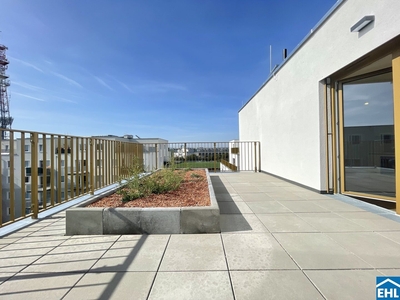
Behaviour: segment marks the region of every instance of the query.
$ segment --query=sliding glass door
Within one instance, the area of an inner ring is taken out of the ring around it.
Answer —
[[[342,97],[342,173],[344,177],[341,181],[345,192],[349,192],[388,197],[396,197],[395,157],[394,109],[393,96],[393,82],[391,69],[387,69],[343,81],[341,85]]]

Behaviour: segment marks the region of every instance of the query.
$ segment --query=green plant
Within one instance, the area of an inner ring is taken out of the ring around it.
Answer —
[[[143,176],[143,169],[138,163],[138,161],[135,161],[133,166],[130,170],[129,178],[126,183],[120,182],[121,188],[116,192],[122,196],[122,201],[126,202],[143,197],[147,196],[153,193],[157,194],[164,193],[169,191],[176,190],[180,185],[183,180],[182,172],[177,171],[173,168],[169,168],[160,170],[148,176]]]
[[[195,179],[202,178],[202,176],[196,173],[192,173],[191,176],[193,178],[197,178]]]

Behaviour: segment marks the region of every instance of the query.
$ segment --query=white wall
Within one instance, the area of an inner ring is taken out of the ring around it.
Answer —
[[[259,140],[261,144],[261,169],[319,190],[324,190],[325,164],[325,132],[324,128],[323,99],[320,92],[320,81],[362,56],[400,34],[400,0],[346,0],[338,8],[311,36],[286,63],[278,72],[253,98],[239,113],[239,136],[241,141],[252,140]],[[375,15],[375,22],[360,33],[350,32],[350,28],[365,15]]]

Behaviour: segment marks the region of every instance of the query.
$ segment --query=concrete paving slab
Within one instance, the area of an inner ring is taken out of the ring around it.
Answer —
[[[400,276],[400,268],[397,269],[380,269],[376,270],[378,271],[383,274],[381,275],[377,275],[380,276]]]
[[[268,196],[277,201],[284,200],[288,201],[291,200],[295,201],[296,200],[303,200],[305,199],[299,196],[294,193],[286,192],[276,192],[272,193],[267,191],[265,191]]]
[[[245,186],[239,187],[235,186],[233,192],[240,194],[243,193],[255,192],[257,193],[262,192],[258,187],[252,186]],[[231,192],[233,191],[228,191]]]
[[[86,251],[82,251],[71,253],[66,253],[54,254],[50,253],[42,257],[24,269],[23,272],[29,272],[48,273],[57,272],[55,273],[66,272],[76,272],[85,273],[89,271],[89,270],[105,252],[105,250],[98,250],[96,251],[90,250]]]
[[[228,233],[249,233],[264,232],[268,232],[267,228],[262,224],[257,216],[253,214],[221,214],[220,217],[221,232]]]
[[[153,281],[156,272],[113,272],[111,273],[91,273],[85,274],[81,280],[70,290],[64,299],[70,299],[74,300],[79,299],[115,299],[119,300],[122,299],[146,299]]]
[[[32,273],[19,273],[2,284],[0,290],[0,298],[7,299],[62,299],[63,297],[69,290],[84,274],[60,273],[55,274],[51,273],[44,273],[40,274]]]
[[[253,213],[258,214],[265,214],[284,213],[290,213],[291,211],[286,207],[279,202],[277,201],[265,201],[261,202],[247,202],[247,204]]]
[[[253,213],[253,212],[245,202],[220,202],[219,201],[218,206],[219,204],[220,214],[240,214]]]
[[[267,201],[271,201],[275,200],[266,194],[266,193],[261,192],[259,193],[241,193],[240,196],[243,200],[243,201],[250,202],[258,202]]]
[[[231,274],[235,295],[237,300],[244,299],[260,300],[269,299],[324,299],[318,291],[301,271],[297,270],[278,270],[274,271],[232,271]]]
[[[237,194],[231,194],[225,193],[227,194],[216,194],[216,198],[218,202],[243,202],[244,200]]]
[[[307,270],[305,273],[317,287],[326,298],[327,299],[336,299],[347,300],[362,299],[369,300],[367,299],[375,300],[376,298],[375,290],[376,280],[376,276],[383,276],[378,271],[374,270]]]
[[[325,201],[314,201],[312,202],[332,212],[364,212],[365,210],[359,207],[354,206],[343,202],[342,201],[331,199],[333,200]]]
[[[227,267],[220,234],[188,234],[186,235],[172,235],[169,242],[160,267],[160,271],[175,271],[208,270],[227,270]]]
[[[169,239],[169,235],[127,235],[120,238],[98,261],[89,272],[113,272],[136,271],[157,271]]]
[[[222,234],[223,241],[228,264],[230,270],[261,270],[284,269],[298,269],[298,268],[291,258],[277,242],[271,234],[267,233],[255,233],[253,234]]]
[[[0,272],[0,285],[4,282],[8,280],[10,278],[16,274],[15,272]]]
[[[294,214],[257,214],[258,219],[261,221],[270,232],[317,232],[317,230],[299,217]]]
[[[299,213],[296,215],[316,229],[321,232],[344,232],[361,231],[365,231],[368,229],[346,219],[335,213],[326,212],[324,213]]]
[[[298,196],[305,199],[306,200],[320,200],[318,199],[324,200],[328,200],[331,198],[327,195],[321,194],[317,192],[309,191],[305,189],[303,190],[305,191],[297,191],[296,194]]]
[[[361,232],[357,233],[332,233],[326,234],[336,242],[356,255],[361,258],[375,268],[400,268],[400,257],[399,244],[373,232]]]
[[[108,250],[112,245],[120,236],[86,236],[83,238],[79,236],[75,236],[67,240],[59,246],[54,249],[50,254],[65,254],[74,253],[95,251],[102,250]]]
[[[0,249],[13,243],[17,241],[23,239],[20,237],[13,237],[10,235],[8,236],[7,236],[0,238]]]
[[[274,233],[273,235],[287,252],[296,262],[302,269],[353,269],[372,268],[372,266],[348,250],[344,249],[328,236],[322,233]],[[341,235],[345,233],[340,233]]]
[[[319,205],[313,201],[305,201],[301,200],[297,201],[288,201],[280,200],[282,201],[278,201],[278,202],[286,207],[291,211],[295,213],[300,212],[310,212],[308,213],[317,212],[328,212],[328,210],[322,206]],[[324,202],[328,202],[326,201],[321,201]]]
[[[387,231],[385,232],[376,232],[376,233],[381,235],[395,242],[400,244],[400,231]]]
[[[18,272],[24,269],[28,266],[42,257],[42,256],[35,255],[37,256],[31,255],[30,256],[22,257],[15,257],[1,258],[0,261],[0,272]]]
[[[400,230],[400,222],[397,222],[376,214],[369,212],[338,212],[339,215],[372,231],[377,231],[392,230],[390,231]]]
[[[159,272],[156,277],[152,290],[148,299],[164,299],[185,300],[189,299],[194,300],[214,299],[223,300],[234,299],[228,273],[227,271],[214,271],[210,272]]]

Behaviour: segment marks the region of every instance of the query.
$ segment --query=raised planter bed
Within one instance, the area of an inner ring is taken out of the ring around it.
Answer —
[[[116,188],[92,198],[66,211],[66,235],[92,235],[115,234],[152,234],[207,233],[215,233],[220,232],[220,212],[210,178],[208,170],[206,170],[207,180],[211,206],[182,207],[138,208],[133,207],[129,208],[88,208],[86,206],[102,198],[115,193]]]

